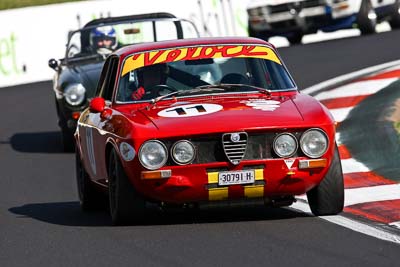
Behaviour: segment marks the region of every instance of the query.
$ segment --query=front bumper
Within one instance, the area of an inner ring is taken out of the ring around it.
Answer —
[[[74,133],[77,126],[77,122],[82,111],[86,108],[88,104],[87,103],[77,106],[74,107],[67,104],[64,100],[65,99],[59,99],[57,104],[57,108],[58,118],[59,119],[58,123],[61,128],[67,130],[72,134]]]
[[[356,20],[356,16],[354,14],[346,12],[338,13],[333,12],[332,8],[328,6],[317,6],[315,7],[305,8],[298,12],[293,10],[271,14],[267,14],[261,13],[253,15],[249,14],[249,26],[253,32],[261,32],[268,33],[271,35],[287,35],[293,32],[301,32],[305,34],[309,33],[313,33],[319,30],[326,31],[332,31],[340,29],[351,28]]]
[[[300,161],[304,162],[309,159],[301,157],[289,159],[276,159],[243,161],[238,166],[234,166],[227,163],[195,164],[184,166],[168,166],[161,169],[170,177],[154,177],[147,179],[143,179],[143,174],[148,171],[135,171],[140,166],[132,166],[133,163],[126,163],[125,169],[127,173],[138,192],[150,200],[171,203],[199,203],[230,200],[242,200],[260,198],[268,199],[278,197],[301,195],[320,183],[327,171],[330,164],[330,159],[322,159],[325,163],[324,167],[316,167],[308,166],[302,169],[298,166]],[[255,174],[255,181],[253,184],[223,186],[218,186],[218,172],[223,171],[236,171],[238,170],[254,170]]]

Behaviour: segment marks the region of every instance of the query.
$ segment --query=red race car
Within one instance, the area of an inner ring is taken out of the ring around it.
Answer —
[[[102,191],[108,193],[111,217],[114,224],[121,224],[143,218],[147,201],[162,204],[189,205],[259,200],[275,205],[291,205],[295,200],[294,196],[306,193],[312,212],[316,215],[330,215],[342,212],[344,200],[343,176],[337,147],[335,141],[335,122],[327,109],[312,97],[300,93],[274,47],[265,41],[252,38],[200,38],[139,44],[125,47],[115,52],[108,57],[103,68],[95,97],[91,100],[90,105],[81,115],[75,135],[77,147],[76,154],[78,188],[81,205],[84,210],[93,209],[100,201]]]

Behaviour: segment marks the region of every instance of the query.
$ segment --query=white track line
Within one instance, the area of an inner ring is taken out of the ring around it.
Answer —
[[[341,122],[345,120],[350,112],[353,108],[354,107],[345,107],[347,108],[331,109],[330,108],[330,112],[334,118],[336,122]]]
[[[398,78],[386,78],[388,79],[369,80],[356,82],[341,86],[335,89],[323,92],[315,96],[318,101],[329,99],[333,99],[345,97],[351,97],[367,95],[375,94],[375,93],[388,86],[392,83],[398,80]]]
[[[395,222],[389,223],[390,226],[393,226],[399,229],[400,229],[400,221]]]
[[[333,223],[344,227],[363,234],[377,238],[383,240],[389,241],[395,243],[400,244],[400,238],[399,236],[374,227],[360,222],[349,219],[340,215],[336,215],[334,216],[320,216],[319,218]],[[303,202],[304,201],[299,200],[289,207],[294,209],[309,214],[307,215],[312,215],[311,211],[308,204]]]
[[[352,158],[348,158],[350,159],[345,159],[341,160],[341,162],[343,174],[354,173],[370,172],[370,169],[362,163]],[[400,194],[399,197],[400,199]]]
[[[382,185],[369,187],[357,188],[345,189],[345,200],[344,207],[360,204],[374,202],[384,201],[395,200],[399,199],[400,193],[400,184],[392,184],[388,185]],[[306,194],[302,194],[304,195],[296,196],[296,198],[308,203]]]
[[[373,73],[389,68],[395,67],[396,65],[400,65],[400,60],[390,62],[386,63],[364,69],[358,71],[343,75],[337,77],[320,83],[310,87],[306,88],[303,90],[301,90],[301,92],[307,94],[311,94],[322,89],[331,87],[331,86],[355,79],[358,77],[366,76],[367,75]]]
[[[349,206],[357,204],[365,203],[382,201],[395,200],[400,198],[400,184],[391,184],[389,185],[382,185],[369,187],[355,188],[345,190],[345,206]]]

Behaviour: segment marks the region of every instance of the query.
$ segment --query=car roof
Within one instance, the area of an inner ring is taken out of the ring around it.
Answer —
[[[154,13],[142,14],[126,16],[112,17],[103,18],[95,19],[87,23],[83,28],[92,26],[96,25],[112,23],[127,21],[141,20],[152,19],[158,19],[177,18],[173,14],[165,12],[160,12],[158,13]]]
[[[228,44],[243,45],[251,44],[256,45],[265,45],[275,49],[273,45],[263,40],[255,38],[249,37],[209,37],[203,38],[182,39],[163,41],[143,43],[126,46],[112,53],[121,57],[125,57],[131,54],[141,52],[154,50],[167,49],[177,47],[202,46],[205,45],[230,45]]]

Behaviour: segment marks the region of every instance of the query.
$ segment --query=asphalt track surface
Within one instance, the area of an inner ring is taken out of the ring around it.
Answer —
[[[165,214],[154,212],[143,225],[119,227],[112,227],[106,210],[85,214],[81,212],[77,200],[74,169],[74,155],[62,153],[50,81],[0,89],[1,106],[0,149],[0,266],[294,266],[398,266],[400,246],[355,232],[320,219],[287,209],[273,209],[261,207],[252,207],[204,211],[196,214],[173,212]],[[303,88],[342,74],[400,58],[398,47],[400,40],[400,32],[389,32],[371,36],[352,38],[279,49],[299,86]]]

